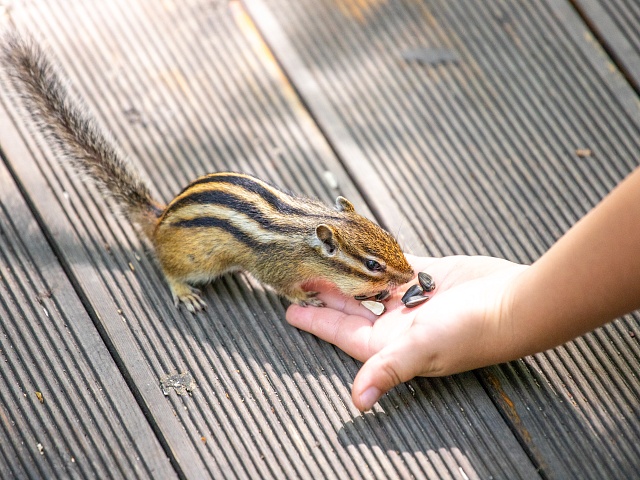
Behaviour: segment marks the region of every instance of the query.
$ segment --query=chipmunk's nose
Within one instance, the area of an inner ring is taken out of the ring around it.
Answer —
[[[394,283],[397,285],[402,285],[410,281],[414,278],[415,274],[414,270],[413,269],[409,269],[408,271],[401,272],[397,275],[397,279]]]

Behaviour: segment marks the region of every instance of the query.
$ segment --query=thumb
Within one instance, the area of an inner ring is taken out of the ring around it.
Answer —
[[[361,411],[370,410],[381,396],[394,387],[419,375],[428,370],[429,352],[424,352],[424,344],[422,348],[415,340],[415,335],[406,334],[381,350],[367,360],[355,377],[352,389],[352,400],[355,406]]]

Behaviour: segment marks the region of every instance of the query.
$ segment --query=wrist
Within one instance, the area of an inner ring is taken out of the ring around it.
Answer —
[[[435,375],[445,375],[460,372],[517,359],[529,353],[526,325],[520,323],[516,309],[521,279],[531,267],[511,263],[505,264],[505,268],[491,275],[478,278],[457,287],[450,292],[453,297],[449,298],[446,292],[430,306],[435,307],[428,317],[444,320],[433,323],[434,332],[429,332],[428,337],[438,339],[437,344],[430,349],[434,356],[428,364],[436,371]],[[459,298],[464,298],[464,313],[458,312]],[[456,312],[449,312],[452,307]]]
[[[601,322],[593,318],[596,312],[586,310],[581,292],[576,293],[570,286],[570,280],[562,275],[556,275],[555,266],[543,261],[533,265],[514,280],[508,294],[509,315],[511,319],[512,342],[515,358],[537,353],[560,345],[586,332]]]

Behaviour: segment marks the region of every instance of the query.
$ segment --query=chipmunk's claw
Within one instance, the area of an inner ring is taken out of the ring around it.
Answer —
[[[207,306],[205,301],[201,298],[201,294],[200,290],[185,283],[179,283],[175,282],[171,284],[173,296],[174,304],[177,308],[182,302],[187,310],[194,314],[202,310],[206,309]]]

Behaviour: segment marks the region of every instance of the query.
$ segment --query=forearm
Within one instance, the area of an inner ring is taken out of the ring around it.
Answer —
[[[545,254],[519,277],[511,291],[511,315],[517,326],[514,330],[514,347],[521,349],[516,356],[539,351],[558,345],[595,328],[617,317],[640,307],[640,169],[637,169],[606,198],[570,230]]]

